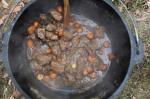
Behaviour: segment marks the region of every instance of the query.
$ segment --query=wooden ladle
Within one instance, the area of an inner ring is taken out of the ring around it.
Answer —
[[[70,7],[69,0],[64,0],[64,28],[67,28],[68,24],[69,26],[70,18]]]

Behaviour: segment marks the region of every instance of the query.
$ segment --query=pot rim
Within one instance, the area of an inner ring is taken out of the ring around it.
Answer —
[[[25,6],[18,14],[10,27],[11,28],[7,31],[9,32],[4,33],[2,44],[2,58],[4,63],[5,69],[6,67],[7,72],[9,75],[12,81],[16,87],[25,97],[25,98],[30,99],[32,98],[28,96],[23,90],[17,82],[14,77],[11,70],[8,56],[8,51],[9,39],[11,34],[11,30],[12,31],[15,24],[18,20],[22,14],[26,9],[27,8],[35,2],[38,0],[32,0],[27,4]],[[135,47],[136,48],[133,34],[129,31],[128,25],[126,24],[124,19],[121,17],[121,13],[117,9],[112,3],[110,0],[102,0],[111,7],[119,16],[125,27],[128,32],[129,38],[130,38],[131,50],[130,60],[128,69],[124,79],[117,89],[115,91],[109,98],[110,99],[115,99],[120,93],[123,89],[129,78],[133,69],[134,61],[134,56],[136,55],[135,51]]]

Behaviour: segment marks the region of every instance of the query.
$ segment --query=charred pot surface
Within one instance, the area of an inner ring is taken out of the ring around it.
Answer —
[[[27,55],[31,65],[34,73],[37,79],[41,81],[47,86],[51,88],[58,89],[63,90],[61,89],[75,90],[79,92],[81,92],[87,90],[103,79],[104,76],[109,68],[110,63],[113,55],[111,51],[111,44],[106,34],[105,28],[102,26],[98,26],[97,24],[90,20],[82,16],[76,15],[72,15],[71,20],[68,27],[64,30],[62,20],[63,16],[62,15],[62,11],[61,13],[56,9],[50,9],[48,13],[50,13],[52,17],[53,18],[47,18],[51,16],[45,16],[48,14],[41,14],[40,19],[41,21],[35,23],[30,26],[27,31],[28,33],[28,37],[27,44],[28,46]],[[49,22],[47,24],[43,24],[45,21]]]

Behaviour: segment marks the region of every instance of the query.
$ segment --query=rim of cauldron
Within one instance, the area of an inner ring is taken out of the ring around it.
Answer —
[[[38,0],[32,0],[27,4],[26,4],[24,8],[19,12],[12,24],[9,30],[4,34],[3,39],[2,54],[2,58],[5,65],[4,65],[12,81],[16,87],[25,97],[25,98],[30,99],[31,99],[30,96],[29,96],[22,90],[20,86],[17,82],[12,73],[9,62],[8,55],[8,51],[9,39],[12,31],[15,24],[18,20],[22,14],[26,9],[27,8],[31,5],[37,1]],[[131,74],[132,68],[133,70],[133,65],[135,64],[134,59],[135,55],[136,57],[135,48],[136,48],[134,38],[132,33],[130,32],[128,27],[125,21],[122,17],[120,12],[118,10],[113,4],[112,1],[108,0],[102,0],[108,5],[118,14],[121,19],[121,20],[125,26],[125,27],[128,32],[129,38],[130,38],[131,50],[130,60],[128,69],[124,79],[117,89],[116,90],[109,98],[109,99],[113,99],[118,96],[123,89],[126,83],[129,78],[129,77]]]

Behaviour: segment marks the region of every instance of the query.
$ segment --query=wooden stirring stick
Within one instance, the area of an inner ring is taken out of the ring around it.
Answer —
[[[70,19],[70,7],[69,0],[64,0],[64,28],[65,28],[69,25]]]

